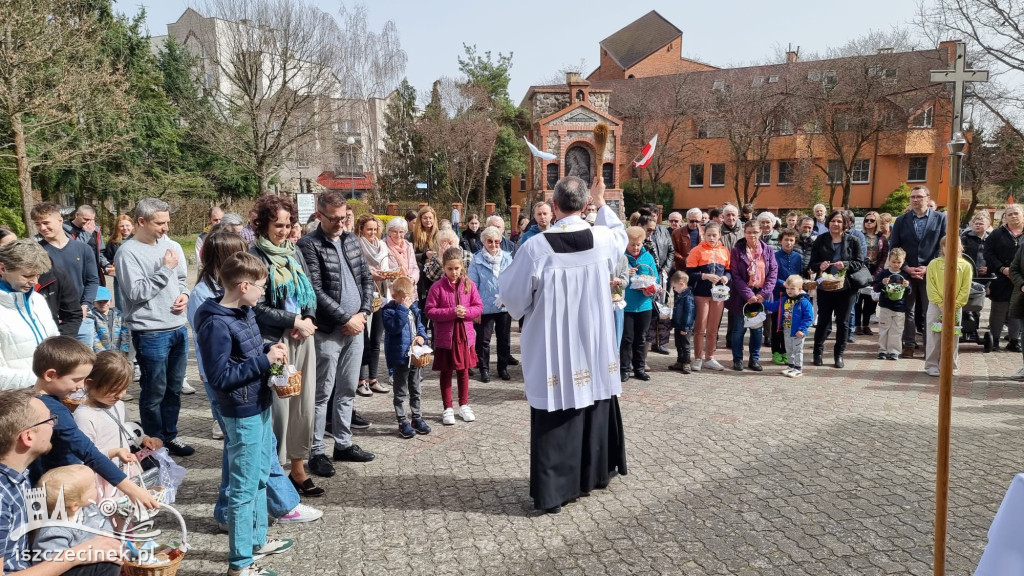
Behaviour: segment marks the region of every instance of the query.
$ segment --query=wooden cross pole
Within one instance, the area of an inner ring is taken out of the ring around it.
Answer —
[[[967,82],[984,82],[988,80],[988,71],[966,69],[965,44],[958,41],[952,70],[931,71],[931,82],[953,83],[953,111],[951,137],[948,146],[951,158],[951,173],[949,199],[946,213],[947,225],[944,264],[945,271],[941,329],[938,434],[936,465],[936,501],[933,575],[945,576],[946,539],[948,508],[950,434],[953,372],[957,338],[955,333],[956,319],[957,266],[960,252],[959,233],[961,186],[961,168],[966,142],[963,136],[963,102]]]

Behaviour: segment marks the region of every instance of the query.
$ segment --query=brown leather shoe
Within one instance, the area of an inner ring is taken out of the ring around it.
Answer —
[[[901,358],[908,359],[912,359],[914,356],[914,349],[912,348],[904,348],[900,356]]]

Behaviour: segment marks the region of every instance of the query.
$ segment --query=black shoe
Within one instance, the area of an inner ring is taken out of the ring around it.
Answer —
[[[489,369],[485,368],[480,368],[478,380],[483,383],[487,383],[491,381],[490,380]]]
[[[520,362],[515,358],[511,356],[510,355],[505,363],[509,366],[516,366],[520,365]]]
[[[823,361],[822,356],[823,355],[815,353],[813,357],[813,365],[816,366],[823,366]]]
[[[871,326],[866,326],[862,327],[862,334],[868,336],[874,335],[874,333],[870,327]]]
[[[834,358],[835,367],[840,369],[844,368],[845,364],[844,363],[842,354],[836,354]]]
[[[885,352],[878,352],[877,357],[879,359],[886,359],[888,358],[888,354]]]
[[[854,328],[854,334],[859,335],[863,335],[863,331],[862,327],[858,326]]]
[[[743,370],[743,366],[741,361],[734,361],[732,365],[732,369],[735,371],[741,371]]]
[[[511,379],[510,375],[507,369],[508,368],[499,368],[498,370],[498,374],[501,379],[507,381]]]
[[[993,348],[993,343],[991,333],[987,332],[980,340],[983,346],[984,353],[988,353],[992,352]]]
[[[365,419],[358,415],[358,413],[353,410],[350,425],[350,429],[365,429],[371,427],[371,422]]]
[[[1005,347],[1006,351],[1020,353],[1022,350],[1021,345],[1019,340],[1014,339],[1010,341],[1010,343]]]
[[[623,383],[627,382],[630,378],[630,375],[626,372],[621,372],[620,374],[621,382]]]
[[[308,467],[310,472],[315,475],[326,478],[333,477],[337,472],[325,454],[316,454],[311,457],[308,463]]]
[[[665,347],[658,345],[651,347],[651,351],[658,354],[667,355],[669,354],[669,352]]]
[[[635,371],[633,376],[639,380],[644,381],[650,381],[651,379],[650,375],[644,371]]]
[[[470,376],[474,376],[475,374],[475,370],[471,368],[469,369],[468,370],[468,375]]]
[[[313,497],[319,497],[325,495],[325,490],[321,487],[314,486],[312,479],[308,478],[301,484],[289,475],[287,476],[298,493],[304,496]]]
[[[180,439],[175,438],[163,443],[167,450],[176,456],[183,457],[191,456],[195,453],[195,449],[181,441]]]
[[[755,361],[750,361],[748,364],[748,369],[758,372],[764,371],[762,366],[759,362]]]
[[[544,512],[547,514],[557,514],[561,512],[562,508],[560,505],[559,506],[555,506],[550,508],[545,509]]]
[[[346,448],[342,449],[335,448],[333,454],[333,459],[336,461],[361,462],[368,462],[375,459],[375,455],[363,450],[357,445],[354,444]]]

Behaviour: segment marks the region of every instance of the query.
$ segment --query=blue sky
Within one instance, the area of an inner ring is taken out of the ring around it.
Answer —
[[[406,76],[418,91],[429,90],[432,81],[442,76],[458,77],[457,59],[462,53],[462,43],[477,45],[478,52],[513,53],[510,92],[512,100],[519,103],[529,86],[550,78],[566,65],[576,65],[584,58],[588,74],[599,61],[599,41],[653,9],[683,31],[683,55],[719,66],[747,64],[773,55],[777,46],[800,46],[803,53],[821,51],[866,33],[869,29],[884,30],[909,22],[914,16],[916,2],[909,0],[859,0],[855,3],[814,0],[742,0],[649,2],[639,5],[609,0],[592,0],[588,2],[558,2],[531,0],[501,3],[505,8],[492,8],[498,3],[463,0],[374,0],[367,3],[371,27],[378,30],[386,20],[395,20],[408,60]],[[152,35],[166,35],[166,24],[175,21],[191,3],[181,0],[116,0],[117,11],[134,15],[142,5],[146,8],[148,29]],[[340,3],[336,0],[314,0],[326,13],[337,14]],[[548,24],[536,24],[541,16],[548,18]]]

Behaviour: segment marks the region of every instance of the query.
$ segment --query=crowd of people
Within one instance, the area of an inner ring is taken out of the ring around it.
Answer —
[[[670,369],[686,374],[726,368],[716,357],[722,320],[733,370],[762,372],[761,351],[767,345],[782,376],[804,375],[803,347],[813,328],[811,365],[824,366],[826,341],[833,338],[832,365],[843,369],[847,343],[878,332],[878,360],[913,359],[923,347],[926,373],[938,376],[937,328],[942,322],[945,215],[934,208],[927,187],[913,187],[907,212],[897,216],[867,211],[859,228],[851,211],[814,206],[811,214],[761,212],[734,205],[669,213],[666,226],[657,206],[643,205],[624,226],[604,203],[603,194],[567,177],[551,202],[536,202],[510,236],[501,217],[453,214],[442,220],[431,206],[393,218],[353,214],[341,193],[322,193],[311,221],[300,223],[296,206],[288,196],[259,196],[247,220],[214,206],[208,214],[210,227],[195,241],[199,280],[189,287],[185,252],[169,235],[171,208],[160,199],[141,199],[131,216],[120,215],[106,243],[96,228],[96,210],[82,205],[66,223],[57,205],[41,202],[30,213],[39,237],[24,239],[0,230],[0,390],[0,509],[6,574],[27,570],[27,540],[7,537],[24,520],[25,504],[14,493],[49,477],[73,480],[83,462],[97,475],[98,494],[156,506],[153,496],[130,481],[120,466],[134,461],[124,424],[128,385],[140,382],[138,405],[145,446],[188,458],[195,450],[179,437],[178,421],[189,349],[194,352],[211,409],[213,437],[224,441],[221,483],[213,516],[229,536],[229,575],[274,574],[254,563],[262,556],[288,551],[293,540],[267,538],[268,516],[283,523],[315,521],[323,512],[299,501],[326,493],[312,478],[335,476],[335,462],[369,462],[376,457],[353,442],[353,431],[372,425],[355,411],[356,396],[392,394],[398,435],[406,440],[430,433],[430,408],[422,405],[423,367],[439,373],[441,425],[475,421],[469,380],[491,381],[491,339],[496,338],[494,374],[506,382],[520,361],[511,352],[512,319],[538,348],[529,354],[523,344],[523,370],[532,421],[531,492],[538,508],[551,512],[626,469],[617,396],[628,379],[649,380],[647,352],[677,355]],[[997,348],[1004,325],[1011,335],[1005,349],[1019,352],[1024,286],[1024,210],[1011,203],[994,231],[986,212],[979,212],[961,235],[964,255],[957,267],[956,308],[965,306],[974,280],[991,276],[989,329]],[[565,440],[599,443],[612,453],[604,469],[587,472],[583,487],[540,472],[565,459]],[[301,389],[281,395],[267,384],[277,366],[301,379]],[[599,418],[603,432],[571,432],[577,418]],[[67,565],[53,573],[114,574],[117,570]],[[977,312],[965,316],[964,340],[978,339]],[[61,400],[84,388],[86,397],[73,415]],[[433,356],[415,352],[428,345]]]

